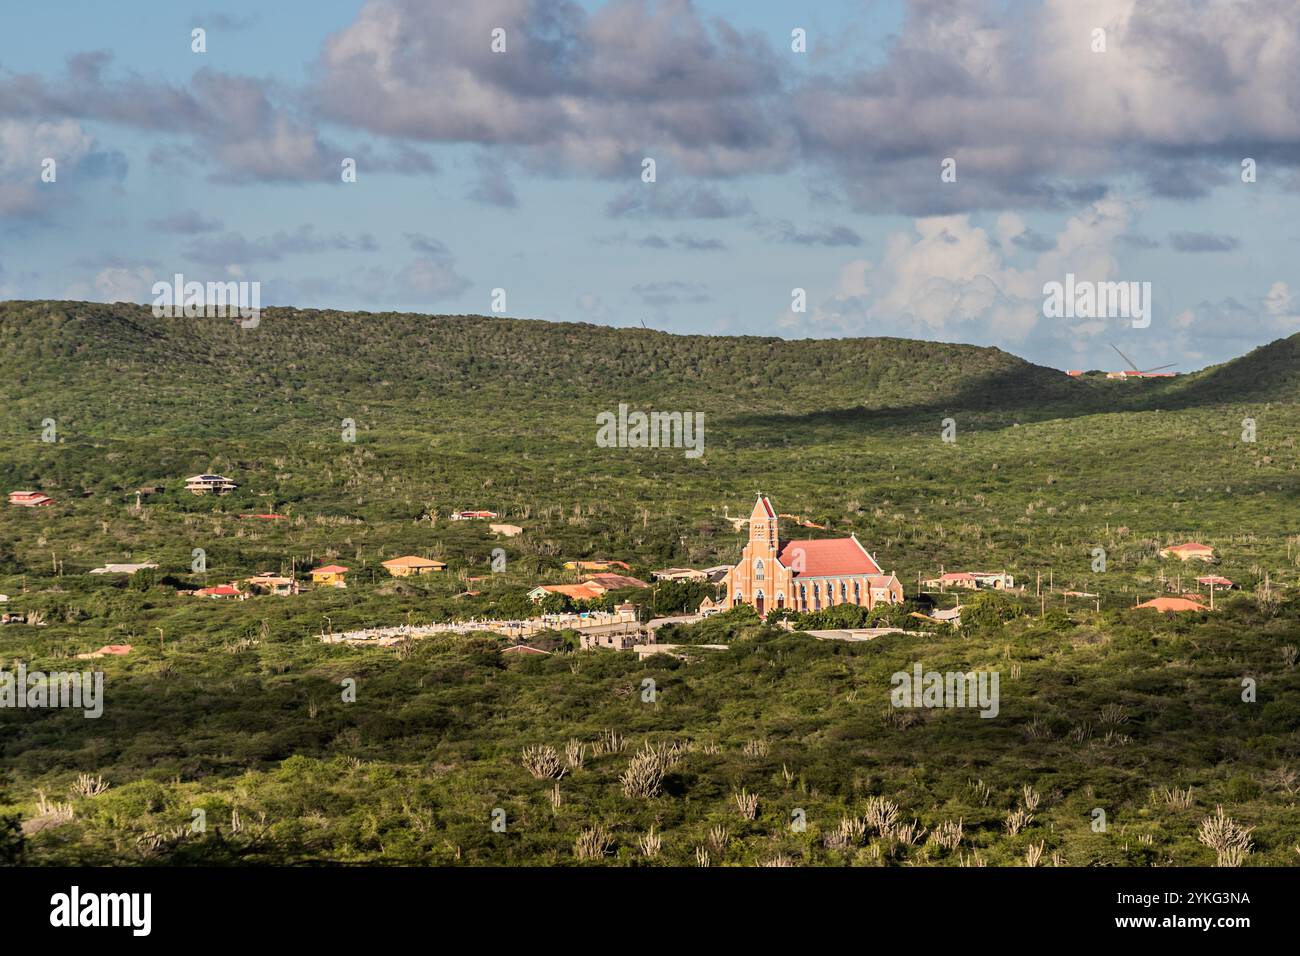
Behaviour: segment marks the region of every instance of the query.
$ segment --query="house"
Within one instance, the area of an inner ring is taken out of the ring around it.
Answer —
[[[961,623],[961,605],[950,609],[943,609],[935,610],[931,615],[934,620],[951,624],[956,627],[960,627]]]
[[[587,650],[600,648],[618,650],[628,650],[639,644],[646,643],[647,638],[643,630],[634,623],[613,623],[586,628],[579,633],[580,649]]]
[[[201,597],[224,598],[235,598],[242,599],[247,596],[239,589],[237,582],[233,582],[228,585],[222,585],[202,588],[192,592],[195,596]]]
[[[970,589],[989,588],[997,590],[1011,590],[1014,586],[1014,577],[1004,572],[975,572],[948,572],[922,582],[924,587],[944,591],[950,588],[959,589]]]
[[[764,616],[771,609],[789,608],[798,611],[815,611],[838,604],[848,603],[870,608],[879,603],[902,603],[903,587],[894,573],[885,574],[875,559],[855,537],[782,541],[779,530],[779,518],[767,497],[760,494],[749,520],[749,539],[739,562],[724,577],[730,607],[748,603]]]
[[[381,562],[393,577],[402,577],[414,575],[422,575],[437,571],[445,571],[447,566],[444,562],[412,555],[408,555]]]
[[[109,563],[102,567],[93,569],[88,573],[93,574],[125,574],[132,575],[141,570],[148,569],[157,569],[159,565],[152,562],[145,563]]]
[[[223,495],[235,490],[238,486],[234,481],[221,475],[204,474],[189,477],[186,481],[186,489],[196,495],[216,494]]]
[[[1136,605],[1136,608],[1152,609],[1165,613],[1192,611],[1208,611],[1212,609],[1192,599],[1180,597],[1159,597]]]
[[[598,572],[610,572],[615,567],[630,571],[632,566],[621,561],[610,560],[566,561],[563,567],[567,570]]]
[[[451,516],[451,520],[457,521],[464,520],[487,519],[494,519],[499,516],[496,512],[484,510],[466,510],[454,512]]]
[[[639,579],[632,577],[618,574],[603,573],[583,576],[583,583],[590,584],[597,584],[606,590],[613,590],[623,588],[646,588],[650,585]]]
[[[491,532],[508,537],[512,537],[517,536],[523,533],[523,528],[516,525],[500,523],[493,523],[488,526]]]
[[[701,617],[708,617],[718,613],[726,609],[723,602],[715,601],[707,596],[699,606],[696,613]]]
[[[105,645],[95,651],[74,655],[78,659],[91,659],[100,658],[106,656],[124,656],[130,653],[133,649],[133,645],[125,644],[115,644],[113,645]]]
[[[1225,577],[1215,575],[1201,576],[1196,579],[1198,584],[1216,588],[1231,589],[1235,588],[1235,584],[1230,580]]]
[[[1160,557],[1176,557],[1184,561],[1194,559],[1208,562],[1214,559],[1214,548],[1195,542],[1190,542],[1161,549],[1159,553]]]
[[[949,588],[977,589],[979,585],[975,575],[970,572],[946,572],[935,578],[928,579],[922,582],[924,587],[942,590]]]
[[[705,581],[708,576],[706,571],[686,568],[667,568],[657,571],[653,571],[651,575],[653,579],[661,581]]]
[[[9,504],[26,507],[40,507],[52,505],[55,500],[40,492],[30,491],[11,491],[9,495]]]
[[[279,596],[289,596],[298,594],[300,590],[298,582],[293,579],[265,573],[246,579],[246,581],[252,591]]]
[[[310,573],[313,584],[342,588],[346,588],[345,574],[350,570],[346,567],[335,565],[329,565],[314,569]]]
[[[544,585],[535,588],[528,593],[529,598],[536,603],[553,594],[564,596],[576,601],[590,601],[600,599],[609,589],[595,583],[576,584]]]

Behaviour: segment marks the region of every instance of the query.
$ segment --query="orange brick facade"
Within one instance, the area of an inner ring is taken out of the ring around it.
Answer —
[[[749,521],[749,540],[738,563],[726,574],[727,607],[750,603],[761,615],[783,608],[804,612],[847,603],[871,608],[880,603],[899,603],[903,601],[902,586],[895,575],[883,573],[874,559],[853,536],[849,538],[783,542],[780,537],[779,518],[766,497],[760,496]]]

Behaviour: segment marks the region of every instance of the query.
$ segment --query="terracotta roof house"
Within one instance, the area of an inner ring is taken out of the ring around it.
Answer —
[[[485,510],[466,510],[456,512],[451,515],[451,520],[457,521],[462,520],[489,519],[494,519],[499,516],[496,512]]]
[[[11,505],[27,507],[39,507],[52,505],[55,500],[43,493],[34,491],[11,491],[8,500]]]
[[[329,586],[342,588],[346,587],[345,574],[350,570],[346,567],[335,565],[329,565],[314,569],[310,573],[313,583],[324,586]]]
[[[381,562],[392,576],[399,577],[427,574],[436,571],[443,571],[447,568],[444,562],[412,555],[408,555]]]
[[[204,474],[189,477],[186,481],[186,489],[196,495],[216,494],[223,495],[236,489],[238,485],[232,480],[221,475]]]
[[[528,595],[534,603],[539,602],[549,595],[554,594],[565,596],[573,600],[584,601],[597,600],[610,590],[594,582],[569,585],[564,584],[556,585],[543,585],[533,589]]]
[[[609,573],[587,575],[583,580],[583,583],[595,583],[607,590],[632,587],[639,588],[649,587],[648,583],[633,577]]]
[[[289,596],[299,593],[300,588],[297,581],[293,579],[266,573],[247,578],[246,582],[252,590],[260,591],[279,596]]]
[[[1167,547],[1160,550],[1160,557],[1176,557],[1184,561],[1191,559],[1206,561],[1212,560],[1214,556],[1214,548],[1195,542],[1189,542],[1183,544]]]
[[[244,593],[234,584],[201,588],[194,592],[194,596],[220,598],[241,598],[245,597]]]
[[[1210,611],[1209,607],[1187,598],[1179,597],[1160,597],[1136,605],[1136,608],[1152,609],[1165,613],[1192,611]]]
[[[904,597],[901,583],[893,573],[884,573],[875,559],[855,537],[782,541],[779,529],[779,518],[766,496],[759,495],[749,521],[749,540],[738,563],[725,575],[729,605],[750,604],[762,615],[773,609],[787,608],[797,611],[815,611],[838,604],[849,603],[870,608],[879,603],[901,603]]]

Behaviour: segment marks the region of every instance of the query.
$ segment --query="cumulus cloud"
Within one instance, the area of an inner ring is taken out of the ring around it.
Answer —
[[[921,0],[908,4],[905,25],[883,63],[853,75],[818,76],[795,93],[803,151],[843,178],[851,200],[861,209],[902,211],[920,215],[1017,206],[1061,206],[1100,199],[1107,181],[1136,178],[1157,195],[1193,197],[1230,180],[1244,154],[1294,165],[1300,153],[1300,101],[1292,93],[1300,79],[1300,25],[1288,0],[1252,3],[1247,17],[1236,0],[1168,0],[1156,3],[1133,0],[1048,0],[1036,5],[994,3],[989,0]],[[940,161],[947,156],[957,160],[957,181],[940,182]],[[1092,52],[1092,30],[1106,30],[1106,52]]]
[[[793,130],[773,117],[781,87],[781,65],[765,38],[741,32],[720,19],[706,23],[688,0],[614,0],[590,13],[570,0],[369,0],[351,25],[328,38],[315,69],[313,93],[318,112],[331,120],[385,135],[425,141],[480,143],[514,148],[529,164],[544,168],[578,169],[606,176],[636,173],[643,155],[655,155],[691,175],[722,175],[784,168],[797,153]],[[505,30],[505,53],[493,53],[490,43],[495,28]]]
[[[280,102],[294,97],[270,81],[203,68],[196,71],[187,85],[151,80],[134,73],[111,74],[112,54],[99,51],[69,56],[63,75],[54,81],[35,74],[9,75],[0,80],[0,116],[95,120],[158,133],[176,133],[189,138],[172,159],[198,168],[215,162],[214,179],[233,182],[321,180],[338,177],[340,149],[326,144],[315,131],[313,121]]]
[[[789,334],[847,335],[886,335],[993,344],[1047,361],[1071,359],[1076,366],[1090,355],[1099,361],[1107,340],[1129,323],[1126,319],[1089,318],[1049,319],[1043,315],[1044,283],[1064,281],[1067,272],[1087,281],[1138,281],[1141,277],[1122,274],[1114,249],[1130,225],[1131,205],[1109,197],[1068,218],[1051,241],[1016,242],[1029,231],[1018,215],[1006,212],[998,218],[992,232],[973,223],[968,215],[926,217],[915,220],[912,231],[890,234],[880,261],[857,259],[844,264],[834,293],[820,302],[808,316],[787,314],[780,321]],[[1031,265],[1016,266],[1009,254],[1032,245],[1040,248]]]
[[[125,175],[125,159],[119,154],[97,150],[95,139],[78,123],[72,120],[0,119],[0,216],[19,218],[41,217],[48,213],[55,203],[62,201],[70,180],[75,182],[77,178],[104,176],[119,180]],[[56,183],[42,182],[43,162],[53,160]]]

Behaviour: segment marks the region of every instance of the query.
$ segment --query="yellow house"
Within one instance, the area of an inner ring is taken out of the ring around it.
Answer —
[[[415,575],[421,575],[436,571],[446,571],[446,566],[445,562],[409,555],[384,561],[383,565],[393,577],[401,577]]]
[[[346,588],[345,574],[350,570],[346,567],[335,565],[330,565],[315,569],[310,572],[313,583],[319,585]]]

